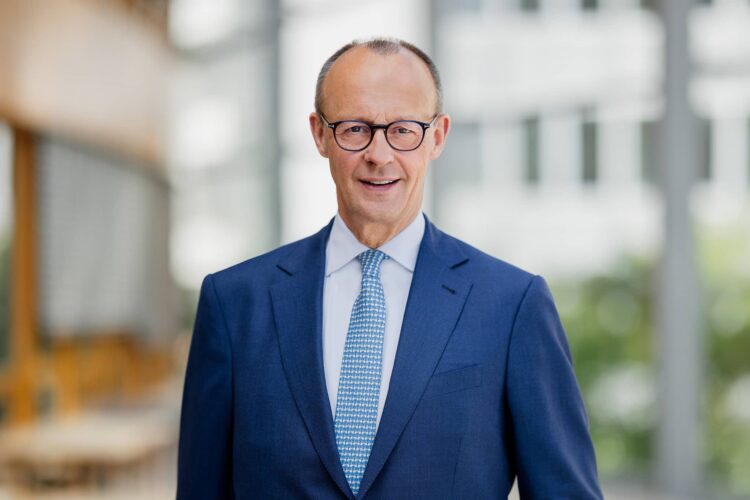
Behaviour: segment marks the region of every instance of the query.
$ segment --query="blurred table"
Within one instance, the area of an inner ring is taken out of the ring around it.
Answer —
[[[0,471],[3,475],[0,480],[7,485],[35,491],[75,488],[109,489],[127,481],[134,490],[139,484],[159,484],[161,478],[151,477],[153,471],[162,470],[157,466],[160,460],[171,461],[176,448],[178,425],[177,419],[172,415],[157,412],[124,411],[116,412],[83,414],[79,416],[38,422],[33,425],[0,431]]]

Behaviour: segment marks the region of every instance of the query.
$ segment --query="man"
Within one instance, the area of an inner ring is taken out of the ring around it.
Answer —
[[[442,112],[440,81],[434,65],[422,51],[402,41],[380,39],[344,46],[327,61],[320,73],[310,126],[319,153],[328,159],[337,194],[338,215],[317,234],[207,277],[202,286],[185,383],[179,444],[178,499],[260,498],[485,499],[506,497],[516,476],[522,498],[601,499],[585,411],[574,376],[567,342],[545,281],[487,255],[439,231],[421,213],[424,180],[429,162],[440,155],[450,128],[450,117]]]

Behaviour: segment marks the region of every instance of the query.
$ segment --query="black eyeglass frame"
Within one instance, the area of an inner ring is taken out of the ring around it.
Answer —
[[[416,120],[399,120],[386,124],[373,124],[360,120],[342,120],[334,122],[329,122],[322,113],[318,113],[328,128],[332,129],[334,139],[338,147],[346,151],[353,152],[357,152],[365,150],[371,144],[375,134],[379,129],[383,129],[385,139],[389,146],[396,151],[405,152],[413,151],[419,148],[423,142],[426,134],[426,130],[431,127],[434,122],[440,115],[440,113],[436,114],[429,122],[423,122]],[[420,140],[415,147],[408,149],[403,149],[395,147],[388,139],[387,129],[395,124],[405,122],[418,124],[422,130],[422,135]],[[346,148],[339,143],[336,133],[336,128],[343,123],[360,123],[366,125],[371,131],[369,141],[363,147],[356,149]]]

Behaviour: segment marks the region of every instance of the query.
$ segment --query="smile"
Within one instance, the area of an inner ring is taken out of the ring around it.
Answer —
[[[360,181],[365,189],[372,192],[383,192],[390,191],[400,179],[384,180],[367,180],[361,179]]]
[[[391,180],[374,180],[370,181],[366,180],[362,180],[362,183],[363,182],[370,185],[380,186],[392,184],[398,181],[398,179],[395,179]]]

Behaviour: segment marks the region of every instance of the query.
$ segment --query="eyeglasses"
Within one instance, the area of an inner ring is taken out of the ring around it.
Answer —
[[[428,123],[414,120],[401,120],[382,125],[368,123],[363,121],[351,120],[338,121],[331,123],[320,113],[322,119],[328,128],[332,129],[335,141],[339,147],[347,151],[355,152],[364,150],[369,146],[373,139],[375,131],[379,129],[384,130],[385,138],[390,147],[398,151],[411,151],[416,149],[422,144],[426,131],[439,115],[435,115]]]

